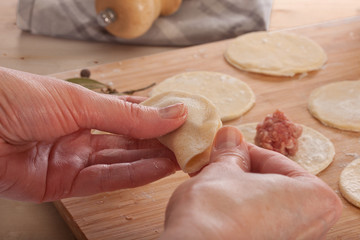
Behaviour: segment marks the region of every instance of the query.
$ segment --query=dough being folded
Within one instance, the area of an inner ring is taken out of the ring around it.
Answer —
[[[209,162],[212,143],[217,131],[222,125],[220,117],[215,106],[209,100],[202,96],[190,94],[185,92],[175,91],[171,91],[160,94],[150,98],[142,103],[141,104],[146,106],[163,107],[169,106],[181,102],[187,106],[188,114],[186,122],[180,127],[174,131],[166,135],[159,138],[159,141],[173,151],[182,170],[187,173],[197,172]]]
[[[245,34],[240,36],[230,43],[224,55],[227,61],[233,66],[242,70],[270,75],[281,76],[293,76],[298,73],[302,73],[319,69],[323,66],[327,59],[327,57],[323,49],[314,41],[306,37],[290,33],[280,32],[269,32],[262,31]]]
[[[328,167],[333,160],[335,153],[335,149],[331,141],[323,135],[312,128],[302,125],[303,130],[302,134],[298,140],[298,144],[299,144],[297,153],[293,156],[288,157],[296,162],[309,172],[313,174],[317,174],[323,170]],[[254,143],[254,139],[256,134],[256,129],[257,123],[250,123],[237,126],[242,133],[246,141],[250,143]]]
[[[244,82],[234,77],[222,73],[203,71],[197,71],[193,72],[186,72],[171,77],[165,80],[153,88],[151,92],[151,96],[157,95],[157,94],[175,89],[181,91],[204,96],[210,100],[217,108],[223,122],[225,121],[231,120],[240,116],[247,112],[255,104],[255,95],[250,87]]]

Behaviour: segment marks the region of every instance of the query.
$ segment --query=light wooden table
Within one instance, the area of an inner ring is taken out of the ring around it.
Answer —
[[[40,74],[50,74],[93,65],[107,63],[169,50],[173,48],[157,47],[127,46],[116,44],[112,44],[76,41],[36,36],[21,32],[16,26],[15,21],[17,0],[12,0],[0,1],[0,66],[7,67]],[[60,239],[65,240],[74,239],[73,235],[59,216],[51,203],[37,204],[17,202],[0,198],[0,239],[10,240],[15,239],[37,240],[50,239],[55,240]],[[270,30],[289,28],[334,20],[353,16],[360,15],[360,0],[274,0],[273,9],[270,25]]]

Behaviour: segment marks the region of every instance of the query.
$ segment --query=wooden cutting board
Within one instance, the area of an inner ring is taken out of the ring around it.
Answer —
[[[234,121],[225,123],[234,125],[248,122],[261,121],[267,113],[271,113],[278,108],[285,112],[295,122],[301,123],[317,130],[329,138],[334,143],[336,150],[334,162],[324,171],[318,175],[322,179],[340,196],[338,185],[340,171],[360,153],[360,133],[342,131],[324,126],[312,117],[307,110],[307,100],[310,93],[314,88],[336,81],[360,79],[360,16],[348,19],[288,30],[300,34],[307,36],[319,43],[325,50],[328,56],[328,62],[322,70],[290,78],[279,78],[243,72],[232,67],[223,59],[223,53],[230,40],[212,43],[124,61],[99,66],[91,68],[93,78],[106,82],[112,82],[117,90],[126,90],[143,87],[154,82],[158,83],[166,78],[182,72],[198,70],[222,72],[238,78],[249,84],[256,94],[256,104],[249,112],[242,117]],[[122,239],[156,239],[163,230],[164,211],[168,200],[175,188],[189,177],[179,171],[176,174],[143,187],[122,190],[100,194],[88,197],[64,199],[55,203],[56,207],[79,239],[99,240]],[[333,228],[329,231],[327,239],[360,239],[360,209],[353,206],[342,198],[344,206],[342,217]],[[64,79],[70,77],[78,76],[79,70],[57,74],[56,77]],[[139,95],[147,95],[146,91]]]

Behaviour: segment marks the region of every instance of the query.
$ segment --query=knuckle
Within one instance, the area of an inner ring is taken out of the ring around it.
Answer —
[[[249,155],[245,152],[237,150],[231,150],[233,151],[225,150],[227,151],[223,151],[219,152],[215,160],[217,162],[231,162],[236,164],[241,167],[244,171],[249,171],[250,169],[250,164]]]
[[[174,195],[180,196],[189,203],[196,202],[197,199],[201,199],[204,196],[211,190],[211,183],[196,180],[193,178],[182,184],[175,190]]]

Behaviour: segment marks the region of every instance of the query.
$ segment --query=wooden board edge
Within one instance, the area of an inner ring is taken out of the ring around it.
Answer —
[[[71,215],[68,210],[63,204],[60,200],[58,201],[53,202],[53,204],[57,210],[60,215],[64,220],[70,229],[73,234],[75,235],[76,239],[81,240],[88,240],[88,239],[77,224],[72,224],[75,223],[76,223],[72,216]]]

